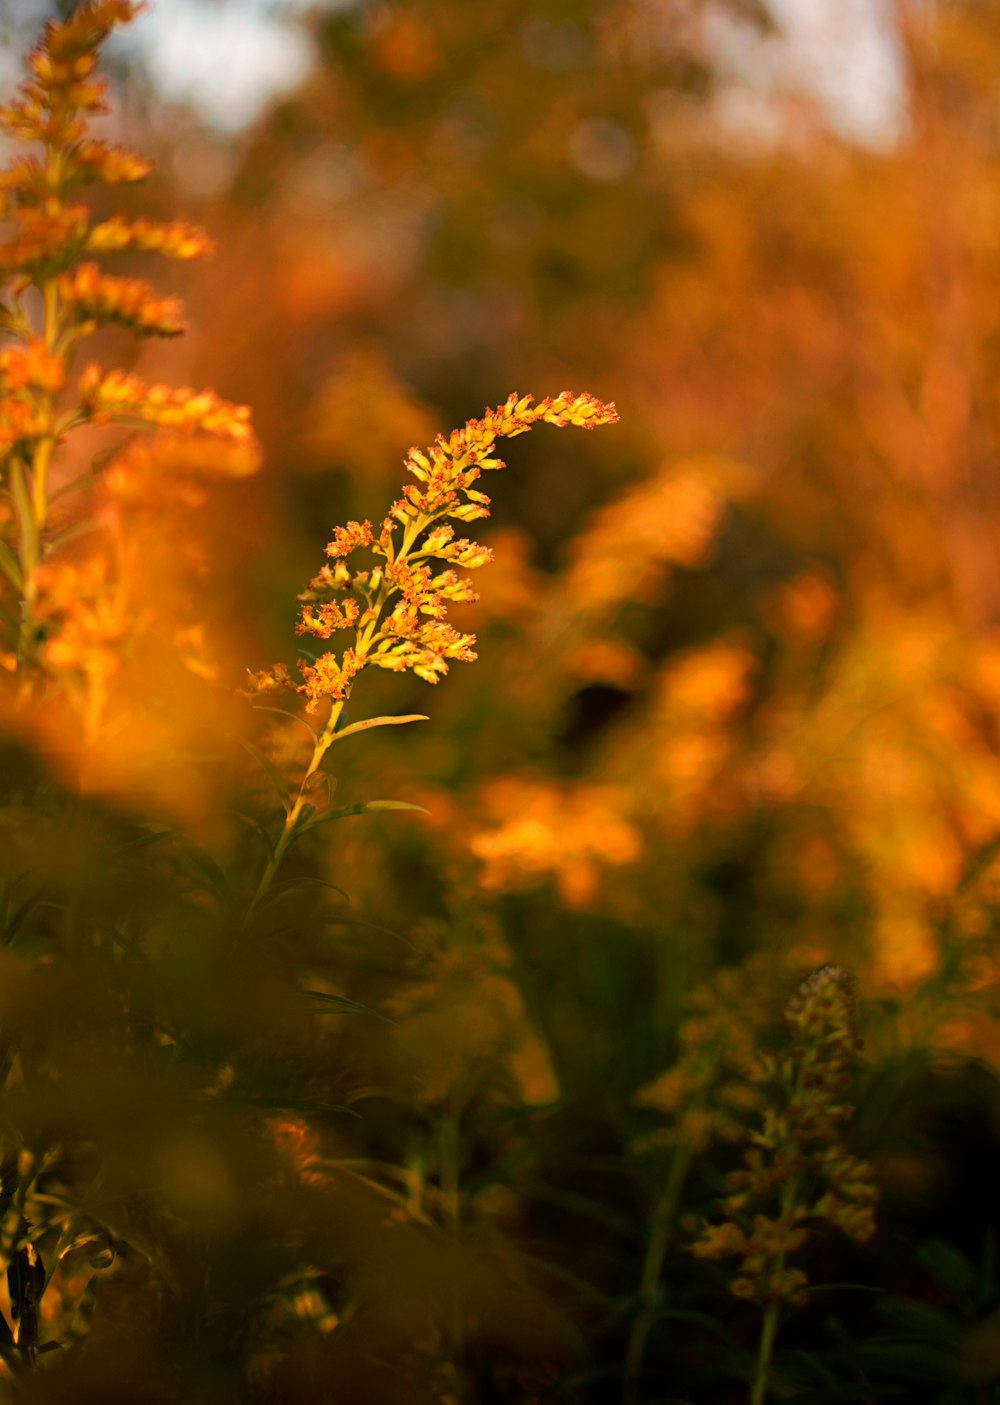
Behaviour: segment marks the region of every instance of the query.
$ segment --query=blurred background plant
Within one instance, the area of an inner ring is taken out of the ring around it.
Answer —
[[[194,221],[211,229],[216,258],[170,272],[198,313],[189,337],[133,344],[111,326],[92,355],[156,385],[211,385],[231,404],[252,404],[266,471],[236,480],[217,453],[204,463],[81,427],[57,488],[82,472],[85,509],[60,496],[45,517],[53,532],[97,522],[40,567],[37,645],[47,701],[18,709],[15,667],[3,718],[4,1194],[39,1240],[48,1287],[26,1341],[68,1343],[27,1375],[15,1341],[3,1345],[17,1398],[378,1401],[735,1401],[750,1397],[762,1314],[727,1292],[724,1269],[689,1252],[718,1209],[762,1108],[757,1056],[781,1057],[781,1010],[808,972],[832,962],[856,979],[862,1037],[846,1151],[871,1163],[881,1197],[874,1240],[811,1239],[809,1302],[783,1326],[769,1371],[773,1399],[987,1401],[998,1394],[995,1191],[1000,1162],[996,941],[1000,837],[1000,573],[997,566],[998,28],[992,8],[964,0],[863,6],[708,0],[511,0],[481,8],[440,0],[234,5],[158,0],[108,50],[118,101],[99,133],[156,159],[148,183],[87,195],[92,221]],[[430,695],[413,675],[369,674],[363,715],[433,713],[420,727],[373,729],[333,752],[337,809],[391,796],[430,812],[323,825],[294,848],[254,913],[246,914],[276,819],[275,778],[296,790],[312,746],[301,727],[235,697],[243,671],[287,655],[301,585],[335,522],[382,520],[406,450],[518,388],[570,384],[618,402],[614,434],[522,439],[482,540],[496,555],[454,627],[478,633],[479,661]],[[57,5],[0,6],[13,62]],[[17,1260],[13,1301],[33,1302],[30,1264]],[[0,506],[15,557],[19,506]]]

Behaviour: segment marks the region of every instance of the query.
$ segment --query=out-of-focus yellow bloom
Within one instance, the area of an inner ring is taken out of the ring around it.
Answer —
[[[628,865],[637,859],[642,849],[640,832],[626,815],[623,794],[611,787],[557,782],[532,778],[507,778],[489,784],[479,798],[488,822],[468,839],[469,850],[482,862],[481,882],[491,891],[518,891],[550,879],[556,882],[562,898],[569,906],[584,906],[595,897],[604,869]]]
[[[183,260],[204,257],[212,253],[214,247],[208,235],[198,227],[182,220],[160,223],[142,219],[129,221],[120,216],[116,216],[89,229],[85,247],[88,252],[116,252],[127,249],[158,253],[166,257]]]
[[[82,412],[98,424],[114,418],[122,420],[132,418],[168,430],[186,432],[195,431],[245,443],[253,440],[249,407],[224,401],[208,390],[197,393],[187,387],[174,388],[162,385],[147,385],[136,376],[118,371],[102,372],[99,366],[89,365],[78,380]]]
[[[488,923],[473,938],[430,927],[420,934],[413,980],[384,1003],[383,1009],[397,1024],[392,1041],[398,1064],[397,1077],[401,1077],[422,1105],[439,1105],[457,1097],[463,1105],[476,1098],[492,1105],[542,1105],[556,1100],[558,1086],[546,1046],[528,1016],[519,990],[510,973],[511,955],[499,933]]]
[[[170,544],[167,514],[204,504],[207,477],[239,477],[255,471],[260,459],[247,408],[223,401],[212,392],[146,384],[134,375],[90,365],[73,384],[66,372],[80,339],[107,326],[122,326],[138,336],[175,336],[183,330],[181,305],[141,280],[108,275],[93,258],[128,250],[187,260],[212,252],[209,237],[185,220],[159,222],[116,215],[96,221],[79,191],[95,182],[133,182],[149,174],[148,161],[90,136],[88,118],[104,110],[104,83],[94,77],[98,49],[114,26],[131,20],[139,8],[125,0],[90,0],[65,21],[46,25],[15,100],[0,110],[0,125],[15,142],[37,143],[42,150],[15,157],[0,175],[0,210],[7,226],[0,247],[0,271],[5,277],[4,344],[0,351],[0,469],[11,510],[0,522],[0,565],[14,599],[11,647],[0,651],[17,685],[0,703],[17,731],[28,734],[89,787],[121,792],[143,771],[147,786],[153,754],[171,806],[191,778],[167,780],[168,762],[205,703],[179,699],[196,681],[215,682],[221,675],[193,584],[204,575],[205,555],[187,524]],[[164,431],[113,450],[98,475],[80,474],[65,484],[77,493],[54,531],[51,488],[65,439],[82,423],[122,425]],[[115,752],[105,751],[96,775],[97,738],[108,720],[115,721]],[[153,702],[159,692],[177,695],[172,734]]]
[[[74,321],[84,330],[93,330],[101,326],[114,324],[122,326],[139,336],[154,336],[171,337],[179,335],[185,330],[180,301],[173,297],[158,298],[145,280],[121,278],[103,274],[95,263],[82,263],[73,272],[61,276],[58,293]]]

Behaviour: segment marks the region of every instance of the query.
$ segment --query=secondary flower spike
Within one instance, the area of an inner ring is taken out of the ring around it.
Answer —
[[[108,327],[124,328],[138,338],[175,338],[185,330],[182,304],[144,279],[115,275],[104,267],[123,252],[187,261],[213,252],[210,237],[185,219],[158,221],[92,209],[87,199],[93,186],[140,182],[152,169],[143,157],[93,137],[89,123],[106,110],[106,84],[97,74],[99,50],[112,30],[133,20],[143,7],[128,0],[83,0],[67,19],[48,23],[25,64],[27,72],[11,102],[0,107],[0,130],[12,143],[28,145],[0,173],[0,489],[10,508],[0,515],[0,593],[13,594],[7,621],[0,622],[0,658],[21,675],[19,695],[24,700],[47,681],[75,687],[92,699],[84,709],[94,728],[105,703],[96,703],[94,680],[106,676],[111,632],[98,626],[101,589],[109,596],[122,589],[120,578],[97,553],[113,549],[96,535],[87,544],[95,560],[79,570],[80,542],[64,558],[52,508],[61,451],[74,431],[90,423],[153,432],[149,447],[123,446],[92,480],[81,474],[57,488],[83,496],[91,486],[116,508],[137,507],[156,482],[206,476],[238,476],[255,471],[260,458],[247,407],[229,403],[210,391],[145,383],[134,374],[90,364],[78,371],[74,364],[82,341]],[[64,646],[83,619],[100,641],[100,667],[83,666],[84,650]],[[73,591],[57,591],[59,579],[85,581],[96,609],[73,620]],[[129,537],[124,530],[116,533],[114,551]]]
[[[476,600],[470,581],[458,573],[484,565],[492,558],[489,550],[466,538],[456,538],[452,521],[464,523],[489,515],[489,497],[473,486],[484,471],[505,466],[493,453],[497,437],[514,438],[541,422],[589,429],[618,421],[614,404],[603,404],[591,395],[567,392],[535,403],[533,397],[512,395],[500,406],[436,441],[427,451],[411,449],[404,464],[416,482],[407,484],[387,515],[377,536],[370,521],[337,527],[326,551],[331,559],[299,597],[302,605],[296,633],[326,640],[340,630],[354,630],[354,642],[339,655],[329,652],[299,666],[304,681],[296,690],[307,698],[307,711],[315,712],[325,697],[340,705],[349,696],[355,677],[368,665],[398,672],[408,669],[432,684],[447,672],[450,661],[473,661],[475,636],[458,632],[446,620],[449,604]],[[251,677],[256,691],[272,691],[288,685],[288,671],[279,667]],[[348,559],[364,549],[378,559],[370,569],[352,570]]]

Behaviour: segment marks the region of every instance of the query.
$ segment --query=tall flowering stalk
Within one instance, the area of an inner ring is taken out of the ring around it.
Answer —
[[[717,1141],[742,1141],[746,1125],[739,1115],[760,1107],[761,1093],[746,1077],[754,1069],[759,1020],[757,999],[761,973],[752,959],[735,969],[724,970],[690,993],[677,1033],[678,1056],[671,1068],[635,1093],[634,1104],[657,1111],[665,1122],[633,1143],[635,1154],[669,1151],[669,1158],[652,1213],[633,1321],[624,1359],[624,1405],[638,1402],[645,1349],[657,1316],[662,1268],[672,1238],[685,1184],[692,1165]]]
[[[124,508],[154,462],[159,473],[241,475],[255,470],[259,456],[246,407],[229,404],[210,392],[151,385],[121,370],[75,364],[81,342],[106,327],[121,327],[138,338],[178,336],[184,329],[181,305],[137,278],[106,275],[99,261],[127,250],[185,260],[211,252],[204,232],[183,221],[158,222],[115,215],[98,220],[82,197],[89,187],[140,182],[152,168],[143,157],[92,136],[89,119],[105,111],[105,84],[94,76],[99,50],[115,25],[130,23],[141,7],[126,0],[86,0],[65,22],[48,24],[26,62],[27,75],[12,102],[0,108],[0,130],[24,149],[0,173],[0,570],[18,609],[0,623],[0,666],[15,678],[20,705],[63,689],[79,707],[91,741],[137,610],[127,593],[124,566],[132,549]],[[7,1109],[0,1149],[0,1268],[8,1284],[10,1323],[0,1314],[0,1356],[11,1370],[34,1362],[38,1346],[40,1300],[73,1236],[67,1228],[78,1212],[67,1213],[58,1239],[59,1215],[39,1199],[39,1183],[63,1156],[59,1148],[38,1152],[22,1142]],[[80,426],[107,424],[157,432],[146,436],[141,454],[132,440],[101,471],[71,480],[59,453]],[[3,1083],[10,1087],[20,1055],[5,1015]],[[53,1243],[59,1239],[43,1267],[37,1240]],[[63,507],[73,489],[77,508]],[[8,911],[5,944],[13,942]]]
[[[772,1353],[782,1308],[807,1303],[808,1275],[787,1261],[801,1250],[816,1227],[826,1223],[860,1244],[875,1235],[874,1204],[876,1197],[871,1167],[845,1150],[841,1133],[853,1110],[844,1100],[858,1043],[855,1028],[853,984],[844,971],[826,965],[806,979],[785,1009],[787,1044],[779,1053],[761,1055],[757,1079],[774,1090],[760,1130],[751,1134],[742,1169],[729,1175],[732,1193],[724,1203],[725,1221],[707,1228],[692,1249],[699,1258],[737,1258],[740,1264],[729,1288],[735,1296],[757,1302],[764,1312],[750,1405],[762,1405],[767,1393]]]
[[[436,441],[426,452],[411,448],[404,465],[416,482],[406,484],[376,535],[370,520],[336,527],[326,551],[330,559],[299,597],[302,606],[295,632],[326,641],[339,632],[353,633],[353,642],[339,654],[328,650],[313,661],[299,660],[302,683],[295,685],[285,665],[251,675],[252,690],[264,694],[292,687],[306,699],[306,712],[315,713],[326,705],[326,715],[297,796],[287,804],[284,824],[254,898],[255,903],[268,888],[291,842],[313,813],[306,799],[333,741],[370,727],[425,719],[421,715],[373,718],[338,730],[338,724],[359,673],[370,666],[397,672],[410,670],[429,683],[437,683],[453,661],[474,661],[475,635],[460,633],[446,621],[449,604],[478,599],[469,579],[459,574],[488,564],[492,553],[475,541],[456,537],[452,521],[464,523],[489,516],[489,497],[473,486],[484,472],[505,466],[493,453],[498,438],[514,438],[541,422],[589,429],[618,421],[616,409],[588,395],[565,392],[534,404],[534,397],[511,395],[502,405]],[[348,559],[363,550],[377,559],[368,569],[352,570]]]
[[[69,433],[80,425],[111,422],[139,428],[157,428],[183,440],[196,432],[238,447],[244,458],[238,471],[252,471],[257,461],[248,408],[221,401],[214,393],[147,385],[136,376],[90,364],[74,377],[71,368],[79,342],[104,327],[120,326],[140,338],[178,336],[184,329],[180,302],[159,296],[145,280],[106,275],[97,260],[124,251],[147,252],[182,261],[210,253],[210,240],[199,228],[180,220],[163,223],[117,215],[97,222],[80,196],[87,186],[140,182],[152,167],[142,156],[90,136],[87,121],[105,110],[105,83],[93,76],[99,48],[115,25],[131,22],[141,7],[126,0],[89,0],[63,23],[50,23],[26,61],[28,75],[13,102],[0,109],[0,126],[14,141],[35,147],[0,172],[0,214],[11,228],[0,248],[0,274],[5,284],[0,319],[0,477],[8,506],[0,521],[0,566],[21,603],[14,649],[3,656],[8,669],[22,672],[24,692],[30,692],[32,673],[42,664],[48,629],[43,594],[52,573],[46,566],[63,539],[51,526],[53,458]]]

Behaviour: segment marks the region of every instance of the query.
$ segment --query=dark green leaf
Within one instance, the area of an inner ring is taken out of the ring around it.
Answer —
[[[311,818],[298,827],[299,832],[305,832],[335,820],[358,815],[388,811],[407,811],[424,814],[429,813],[424,807],[407,802],[390,800],[360,802],[339,808]]]
[[[183,855],[196,875],[206,880],[210,889],[227,901],[233,900],[227,876],[213,858],[198,846],[189,840],[185,840],[182,849]]]
[[[884,1301],[878,1304],[879,1316],[903,1333],[912,1334],[915,1340],[940,1347],[953,1347],[957,1342],[963,1328],[962,1322],[955,1314],[915,1300],[898,1298]]]
[[[296,990],[296,995],[307,1000],[316,1002],[320,1008],[315,1012],[320,1013],[361,1013],[369,1015],[390,1024],[395,1022],[370,1007],[346,997],[313,990]]]
[[[958,1304],[968,1301],[977,1277],[975,1267],[957,1248],[942,1239],[929,1239],[920,1244],[915,1254],[915,1261],[931,1275],[951,1296]]]
[[[275,850],[273,842],[265,827],[255,818],[243,812],[237,812],[237,818],[243,821],[252,831],[260,841],[269,859],[273,859]]]
[[[329,881],[309,875],[305,875],[296,878],[283,880],[274,883],[262,899],[262,902],[272,901],[290,893],[307,891],[311,888],[320,887],[336,893],[349,903],[351,899],[346,891]]]
[[[378,932],[389,936],[412,949],[414,945],[409,939],[393,930],[379,924],[364,920],[335,914],[330,914],[323,917],[324,924],[333,925],[351,926]]]
[[[143,825],[145,832],[117,847],[116,856],[132,852],[138,849],[149,846],[165,838],[178,833],[176,829],[166,826]]]
[[[291,802],[289,790],[285,779],[269,759],[265,756],[261,750],[252,743],[243,739],[242,744],[247,753],[253,758],[264,771],[270,780],[281,802],[286,815],[291,808]]]

